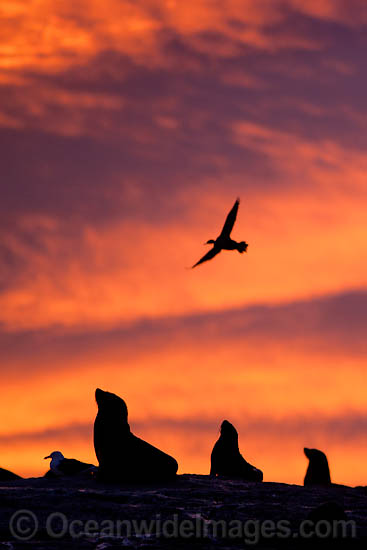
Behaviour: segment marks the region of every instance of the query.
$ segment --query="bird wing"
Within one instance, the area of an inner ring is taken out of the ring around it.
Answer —
[[[231,210],[227,216],[226,220],[223,227],[220,237],[229,237],[235,223],[239,205],[241,199],[237,198]]]
[[[220,249],[215,247],[213,247],[209,252],[202,257],[197,263],[192,266],[192,268],[196,267],[198,265],[215,257],[220,251]]]

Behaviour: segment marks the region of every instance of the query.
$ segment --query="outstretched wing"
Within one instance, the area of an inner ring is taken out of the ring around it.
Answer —
[[[200,264],[213,258],[220,252],[220,249],[214,247],[195,264],[191,267],[193,268]]]
[[[241,199],[237,198],[231,210],[227,216],[226,220],[221,233],[219,237],[229,237],[235,223],[239,205]]]

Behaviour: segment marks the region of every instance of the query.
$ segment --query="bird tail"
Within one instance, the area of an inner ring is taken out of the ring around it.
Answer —
[[[238,243],[238,247],[237,249],[239,253],[247,252],[248,244],[244,241],[242,241]]]

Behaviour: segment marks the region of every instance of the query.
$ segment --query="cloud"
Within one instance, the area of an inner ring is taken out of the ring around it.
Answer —
[[[147,319],[130,324],[112,328],[104,327],[87,330],[80,327],[67,330],[55,327],[38,331],[22,332],[2,332],[0,336],[4,368],[8,371],[10,364],[13,373],[17,367],[28,371],[46,368],[51,363],[54,368],[67,369],[70,361],[91,360],[108,361],[110,357],[119,357],[126,362],[144,360],[159,353],[171,353],[181,349],[212,353],[223,348],[236,349],[243,355],[256,351],[257,356],[268,357],[269,353],[278,354],[282,349],[285,358],[290,351],[310,358],[315,355],[328,358],[328,363],[336,358],[364,358],[367,354],[365,335],[365,312],[367,305],[367,292],[361,291],[273,306],[262,305],[200,314]],[[273,368],[270,360],[268,368]]]
[[[2,68],[56,73],[76,64],[83,65],[101,52],[106,50],[119,52],[138,63],[147,66],[166,66],[176,62],[167,53],[167,47],[172,37],[186,44],[196,54],[230,58],[242,51],[253,50],[275,52],[281,50],[311,50],[323,48],[324,42],[320,36],[316,37],[311,25],[307,25],[307,18],[313,17],[312,23],[323,23],[336,22],[340,25],[358,28],[366,21],[366,10],[362,0],[353,0],[347,5],[341,0],[334,2],[329,0],[304,2],[294,0],[269,2],[264,0],[229,0],[225,2],[208,2],[204,0],[182,3],[157,0],[137,3],[108,0],[102,5],[98,2],[81,0],[65,3],[61,6],[46,0],[30,7],[23,1],[5,2],[3,6]]]
[[[273,49],[284,45],[282,40],[278,43],[276,37],[267,36],[266,27],[283,21],[287,17],[281,4],[248,0],[240,2],[209,3],[204,0],[182,4],[178,3],[165,3],[158,0],[145,3],[125,3],[109,0],[102,5],[92,0],[87,7],[83,0],[58,6],[48,0],[44,0],[29,11],[27,3],[23,1],[17,3],[15,10],[10,1],[3,6],[4,26],[3,41],[5,45],[2,63],[4,67],[20,68],[27,67],[50,71],[60,70],[73,63],[77,55],[80,63],[93,56],[103,49],[118,50],[142,63],[162,63],[162,42],[168,29],[189,42],[194,49],[207,51],[206,42],[197,39],[205,33],[216,33],[223,36],[223,41],[230,40],[257,48]],[[287,47],[307,47],[308,43],[296,36],[287,40]],[[232,55],[233,47],[221,48],[222,55]]]
[[[81,184],[73,196],[82,206],[84,197],[92,201],[84,204],[86,211],[66,213],[70,198],[62,194],[62,188],[54,187],[55,208],[61,209],[58,216],[22,216],[17,224],[2,229],[2,260],[5,268],[2,275],[1,320],[5,328],[16,331],[58,325],[69,327],[83,324],[101,326],[174,315],[225,309],[256,303],[277,303],[364,287],[365,273],[363,258],[364,243],[363,168],[354,163],[355,194],[348,192],[340,176],[331,177],[336,168],[322,165],[317,169],[317,148],[294,142],[287,136],[278,157],[279,171],[297,171],[292,159],[283,154],[283,146],[293,147],[304,167],[299,179],[304,178],[305,187],[280,191],[276,185],[267,193],[252,187],[250,181],[241,186],[244,198],[233,236],[251,243],[246,257],[224,252],[209,264],[193,271],[186,270],[203,254],[202,242],[216,235],[231,204],[228,199],[229,190],[220,190],[217,185],[173,191],[162,198],[159,191],[146,197],[140,194],[144,189],[123,188],[120,197],[113,185],[110,190],[117,198],[110,211],[108,207],[111,197],[105,189]],[[272,151],[278,156],[279,148],[267,134],[256,141],[256,135],[247,133],[243,147],[259,146],[264,152]],[[340,174],[344,166],[334,147],[325,150],[319,156],[337,164]],[[307,170],[320,182],[318,190],[312,193],[306,186]],[[52,199],[51,195],[44,201],[45,212]],[[237,195],[233,181],[232,197]],[[307,166],[309,158],[316,159]],[[119,211],[123,219],[118,221]]]
[[[13,433],[0,435],[0,445],[8,446],[9,445],[25,445],[29,442],[36,443],[50,442],[55,443],[65,440],[75,440],[73,439],[89,441],[91,437],[91,432],[92,430],[91,425],[81,423],[77,424],[73,423],[73,424],[64,426],[52,427],[33,432]]]
[[[244,419],[236,419],[235,425],[240,434],[246,434],[247,439],[261,434],[261,438],[274,437],[284,440],[303,437],[307,440],[331,434],[333,440],[347,444],[352,441],[359,440],[364,437],[367,426],[367,415],[361,412],[347,413],[333,416],[306,416],[286,417],[275,419],[271,417],[251,417]],[[194,432],[199,438],[201,433],[215,437],[218,433],[221,423],[224,419],[215,416],[211,418],[183,418],[179,419],[165,418],[149,418],[139,421],[133,421],[134,433],[182,432],[183,437]],[[0,446],[24,444],[28,442],[38,443],[47,442],[62,442],[63,438],[68,441],[76,439],[90,442],[92,430],[92,423],[72,423],[71,425],[51,427],[37,431],[32,431],[4,434],[0,434]]]
[[[288,0],[290,6],[294,9],[318,19],[322,19],[336,21],[341,24],[346,25],[358,26],[367,20],[367,13],[366,4],[361,0],[353,0],[347,3],[343,0],[320,0],[310,0],[309,2],[305,3],[300,0]]]

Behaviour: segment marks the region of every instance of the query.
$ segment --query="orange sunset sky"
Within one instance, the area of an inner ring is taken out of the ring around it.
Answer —
[[[243,457],[264,471],[264,481],[302,483],[307,464],[302,447],[317,447],[328,455],[333,482],[366,485],[367,439],[366,365],[367,349],[366,211],[367,207],[367,75],[367,3],[363,0],[103,0],[4,0],[1,4],[0,75],[1,200],[0,205],[0,309],[1,391],[0,465],[24,476],[42,476],[48,467],[43,457],[55,449],[80,460],[96,462],[92,439],[95,387],[117,393],[127,401],[132,431],[177,458],[180,473],[209,473],[210,453],[223,418],[237,426]],[[249,242],[248,255],[228,251],[194,270],[187,269],[207,251],[202,242],[216,237],[237,195],[242,199],[232,237]]]

